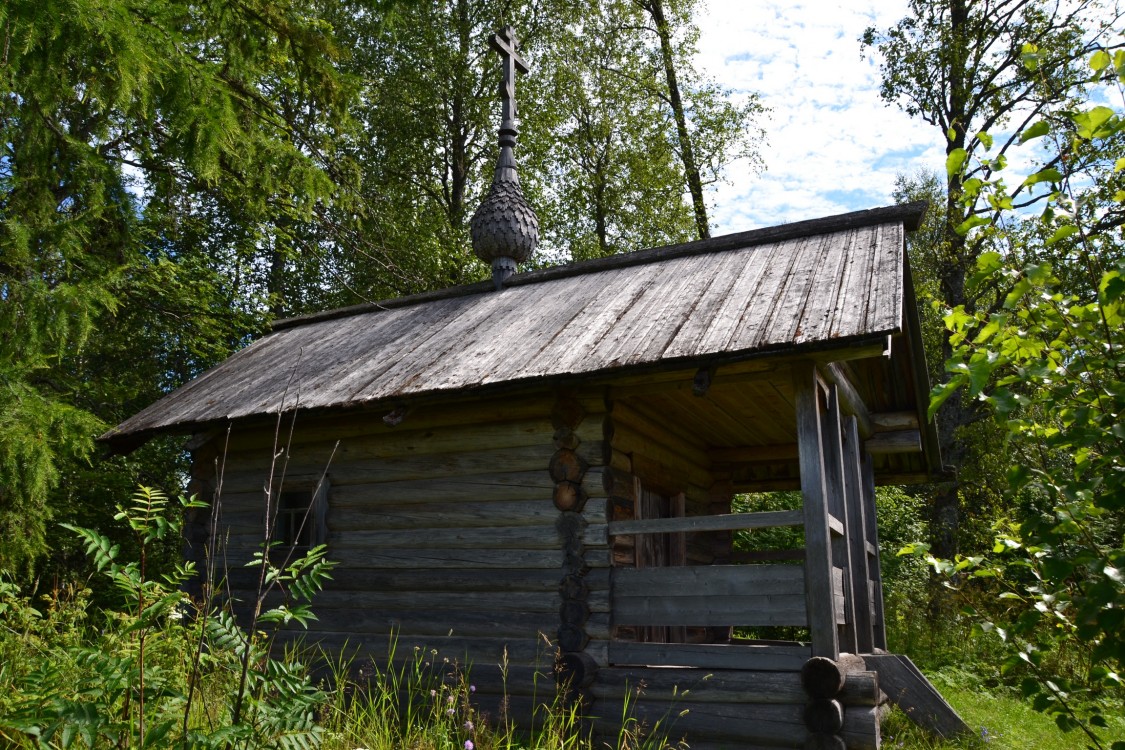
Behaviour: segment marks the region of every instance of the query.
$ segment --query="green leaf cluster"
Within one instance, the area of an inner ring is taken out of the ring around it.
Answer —
[[[1014,216],[1006,186],[998,177],[980,181],[974,189],[997,204],[997,215],[980,229],[992,249],[979,254],[969,285],[991,304],[973,310],[961,305],[947,310],[943,318],[954,350],[946,362],[949,380],[933,389],[931,416],[957,392],[985,405],[1007,432],[1010,461],[1006,494],[1017,511],[1015,520],[1000,524],[990,554],[946,559],[928,558],[936,571],[954,581],[963,576],[997,582],[1001,605],[984,621],[985,629],[1001,636],[1013,648],[1004,670],[1025,673],[1021,688],[1036,708],[1052,715],[1062,730],[1084,730],[1095,747],[1105,746],[1096,729],[1106,726],[1097,697],[1099,691],[1121,691],[1125,655],[1125,483],[1125,247],[1117,165],[1125,123],[1120,113],[1100,105],[1075,108],[1049,126],[1033,123],[1018,140],[1050,139],[1058,150],[1016,190],[1041,183],[1050,187],[1040,216]],[[1113,56],[1103,50],[1092,56],[1093,82],[1121,93],[1125,84],[1125,50]],[[1051,656],[1064,648],[1081,652],[1085,669],[1076,676],[1062,673]],[[1111,62],[1123,64],[1107,76]]]
[[[190,598],[183,588],[197,574],[192,564],[182,564],[166,575],[152,578],[147,566],[149,549],[166,538],[179,538],[180,526],[167,511],[170,505],[181,510],[204,505],[181,497],[175,504],[157,491],[142,487],[128,505],[118,507],[117,517],[135,536],[140,552],[138,559],[125,559],[121,546],[93,529],[68,527],[79,537],[97,572],[111,581],[121,600],[102,623],[93,621],[85,594],[52,597],[44,611],[32,607],[13,584],[0,583],[0,655],[8,657],[0,670],[0,738],[15,747],[86,748],[117,747],[160,748],[313,748],[321,743],[323,732],[316,718],[328,697],[312,683],[307,667],[295,658],[271,656],[271,636],[242,629],[228,609]],[[318,549],[291,562],[284,571],[271,570],[270,577],[305,601],[321,588],[332,566]],[[307,622],[313,615],[304,607],[288,609],[282,604],[263,613],[259,623]]]

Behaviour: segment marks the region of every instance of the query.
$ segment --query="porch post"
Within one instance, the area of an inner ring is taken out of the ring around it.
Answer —
[[[834,659],[838,658],[839,646],[835,615],[830,531],[821,432],[821,419],[819,385],[814,365],[808,361],[796,363],[792,368],[802,497],[803,505],[806,554],[805,567],[806,608],[813,655]]]
[[[843,462],[846,480],[847,523],[849,532],[848,541],[851,586],[854,597],[855,631],[857,643],[857,653],[871,653],[874,646],[872,588],[869,565],[879,566],[877,555],[873,561],[869,560],[869,550],[876,550],[875,546],[869,544],[862,480],[861,450],[857,422],[854,417],[846,417],[844,428]]]
[[[873,642],[875,648],[886,649],[887,645],[886,636],[879,544],[876,517],[874,467],[873,459],[870,453],[864,452],[863,473],[863,502],[868,542],[872,545],[868,552],[869,558],[869,571],[872,583],[873,619]]]
[[[823,440],[829,512],[843,527],[837,531],[830,528],[830,533],[836,537],[830,547],[831,564],[842,571],[844,621],[839,624],[839,650],[851,653],[857,653],[855,602],[849,547],[850,541],[855,535],[863,533],[861,528],[849,529],[846,491],[848,480],[845,461],[838,385],[829,385],[828,406],[823,425]]]

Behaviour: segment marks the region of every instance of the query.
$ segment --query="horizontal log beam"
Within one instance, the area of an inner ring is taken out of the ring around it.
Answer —
[[[750,670],[791,672],[798,671],[811,655],[811,649],[806,646],[767,646],[724,644],[687,644],[637,643],[622,641],[614,641],[609,643],[609,657],[611,662],[618,665],[638,665],[691,667],[705,669]]]
[[[876,433],[908,429],[919,429],[920,425],[918,416],[915,412],[907,411],[884,412],[871,415],[873,427]]]
[[[824,365],[818,365],[818,371],[824,379],[837,386],[841,408],[844,413],[855,416],[860,434],[863,438],[873,434],[874,430],[869,411],[858,391],[852,383],[846,366],[836,362],[831,362]]]
[[[922,438],[919,430],[900,430],[898,431],[877,433],[866,440],[865,445],[866,450],[873,455],[904,454],[922,453]]]
[[[708,669],[628,667],[600,670],[592,691],[596,697],[620,700],[639,685],[645,684],[643,700],[659,703],[675,702],[678,711],[685,707],[683,703],[690,700],[692,712],[705,710],[705,704],[714,703],[749,704],[795,704],[803,707],[807,699],[798,672],[751,671],[727,671],[717,672]]]
[[[720,599],[704,595],[671,597],[635,596],[614,596],[612,605],[615,625],[658,626],[790,626],[806,627],[808,623],[805,594],[792,594],[728,596]]]
[[[803,524],[803,512],[798,510],[713,515],[678,518],[622,521],[611,522],[608,526],[609,535],[646,534],[717,531],[799,526]]]

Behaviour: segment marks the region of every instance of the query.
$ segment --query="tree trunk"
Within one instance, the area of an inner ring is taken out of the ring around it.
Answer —
[[[966,219],[961,200],[963,191],[961,174],[955,173],[947,178],[945,227],[944,237],[946,261],[939,275],[940,292],[944,303],[950,307],[966,304],[965,283],[970,260],[967,256],[966,238],[955,230]],[[954,40],[951,51],[948,110],[945,114],[949,133],[954,137],[947,139],[946,156],[965,147],[968,107],[966,43],[963,39],[968,19],[968,8],[965,0],[950,0],[950,39]],[[956,479],[942,488],[934,497],[931,512],[931,540],[933,552],[939,557],[952,558],[956,552],[960,517],[959,498],[959,484]],[[959,428],[974,420],[970,407],[963,402],[962,391],[957,391],[938,412],[939,442],[943,461],[959,467],[964,457],[964,449],[957,435]],[[947,362],[953,351],[949,331],[945,330],[942,342],[942,359]]]
[[[470,66],[470,24],[467,0],[458,0],[456,8],[456,23],[458,38],[458,80],[454,81],[450,111],[449,130],[451,158],[450,163],[450,186],[448,198],[449,223],[455,230],[463,226],[465,215],[465,194],[468,182],[467,127],[465,120],[465,94]]]
[[[704,197],[701,177],[687,125],[685,111],[681,96],[676,73],[670,28],[666,18],[662,0],[648,0],[642,4],[653,20],[660,40],[661,55],[669,92],[669,101],[672,108],[676,124],[681,156],[684,167],[685,177],[692,200],[697,230],[700,239],[706,239],[710,237],[709,225]]]

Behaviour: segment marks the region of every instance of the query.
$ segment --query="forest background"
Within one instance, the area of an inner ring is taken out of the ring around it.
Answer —
[[[154,441],[128,456],[100,457],[93,438],[244,345],[280,317],[459,284],[488,275],[469,250],[467,220],[487,187],[494,150],[498,71],[485,40],[502,23],[516,23],[532,72],[519,83],[521,178],[542,226],[541,266],[709,236],[708,190],[734,158],[760,163],[765,109],[754,96],[736,101],[693,66],[700,3],[690,0],[446,0],[250,0],[210,3],[163,0],[11,0],[0,8],[0,519],[0,571],[24,593],[51,590],[89,575],[82,541],[60,523],[94,530],[129,550],[140,546],[128,522],[110,511],[140,484],[179,492],[186,455],[177,441]],[[931,663],[1005,664],[1003,679],[1068,728],[1106,745],[1104,708],[1120,704],[1125,620],[1125,522],[1122,329],[1123,83],[1125,68],[1119,10],[1108,2],[912,0],[907,17],[890,28],[871,28],[856,47],[880,61],[885,100],[931,125],[948,158],[944,174],[902,175],[895,199],[932,201],[926,225],[909,240],[923,314],[948,481],[881,495],[894,646]],[[1018,154],[1036,167],[1007,185],[1005,167]],[[151,564],[172,568],[179,546],[169,540]],[[895,557],[898,548],[912,543],[917,556]],[[923,596],[929,617],[910,616]]]

